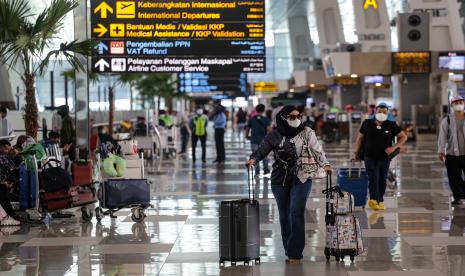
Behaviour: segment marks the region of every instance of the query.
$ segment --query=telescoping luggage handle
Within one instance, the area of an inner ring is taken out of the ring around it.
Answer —
[[[255,201],[255,187],[254,178],[254,170],[255,170],[254,166],[247,166],[248,174],[248,199],[252,201]]]
[[[351,159],[349,165],[349,170],[348,175],[351,179],[352,175],[352,170],[353,166],[355,163],[359,163],[358,178],[360,178],[362,173],[362,162],[361,160],[357,161],[353,159]]]

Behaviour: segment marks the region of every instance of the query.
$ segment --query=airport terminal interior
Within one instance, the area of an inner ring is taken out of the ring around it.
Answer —
[[[188,275],[216,275],[453,276],[465,275],[465,0],[60,0],[0,0],[0,275]]]

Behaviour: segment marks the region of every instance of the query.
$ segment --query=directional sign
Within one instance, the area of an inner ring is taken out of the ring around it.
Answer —
[[[108,66],[109,69],[110,65],[105,59],[101,59],[96,62],[94,67],[99,69],[97,70],[100,72],[105,72],[105,71]]]
[[[246,73],[235,74],[201,73],[179,73],[178,76],[178,89],[180,93],[186,93],[190,95],[196,93],[225,92],[238,92],[238,95],[243,96],[248,96],[247,75]]]
[[[110,65],[112,58],[126,58],[125,72],[211,72],[215,68],[223,72],[265,72],[266,67],[265,26],[265,0],[178,0],[174,1],[162,0],[91,0],[92,15],[91,20],[93,38],[101,40],[109,49],[99,47],[94,59],[96,63],[103,57]],[[124,68],[120,66],[105,67],[105,71],[111,71],[113,67],[119,72]],[[93,66],[95,71],[99,73],[100,66]],[[224,64],[215,64],[219,60],[223,60]],[[135,59],[139,64],[131,64]],[[152,62],[159,62],[159,64],[147,64]]]
[[[113,8],[110,6],[104,1],[94,9],[94,13],[100,13],[100,17],[103,19],[105,19],[108,17],[108,13],[113,13]]]
[[[94,34],[95,32],[99,38],[104,36],[107,32],[108,31],[106,27],[104,25],[100,24],[98,24],[93,30]]]
[[[94,48],[97,49],[98,53],[101,55],[105,54],[106,51],[108,51],[108,46],[103,42],[101,42]]]

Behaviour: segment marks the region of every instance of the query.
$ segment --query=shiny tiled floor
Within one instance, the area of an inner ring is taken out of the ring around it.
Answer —
[[[100,225],[95,219],[90,223],[81,223],[78,218],[53,220],[49,225],[24,225],[12,234],[0,236],[0,275],[239,275],[348,275],[352,276],[465,275],[465,209],[451,208],[448,188],[443,165],[437,161],[434,143],[412,144],[408,146],[408,151],[399,162],[399,187],[387,191],[387,211],[380,213],[359,209],[356,213],[364,229],[364,240],[368,250],[354,262],[326,263],[323,252],[324,242],[324,199],[321,193],[324,183],[315,183],[306,211],[306,229],[307,239],[303,264],[299,266],[286,266],[284,253],[281,244],[277,209],[266,177],[261,177],[257,191],[261,204],[261,252],[262,264],[251,267],[238,266],[221,268],[218,263],[218,205],[221,200],[247,197],[246,174],[243,163],[250,149],[228,135],[227,140],[227,164],[218,166],[211,164],[213,153],[209,150],[209,163],[192,165],[190,160],[182,157],[164,161],[157,171],[158,165],[148,168],[154,181],[152,193],[154,208],[149,210],[145,224],[132,223],[129,210],[120,210],[116,219],[105,218]],[[336,167],[346,166],[349,155],[348,145],[327,145],[327,155]]]

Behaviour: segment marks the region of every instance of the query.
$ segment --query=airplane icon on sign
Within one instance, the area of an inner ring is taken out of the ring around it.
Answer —
[[[116,17],[119,19],[131,19],[135,18],[136,10],[135,6],[136,6],[134,1],[120,1],[116,2]]]

